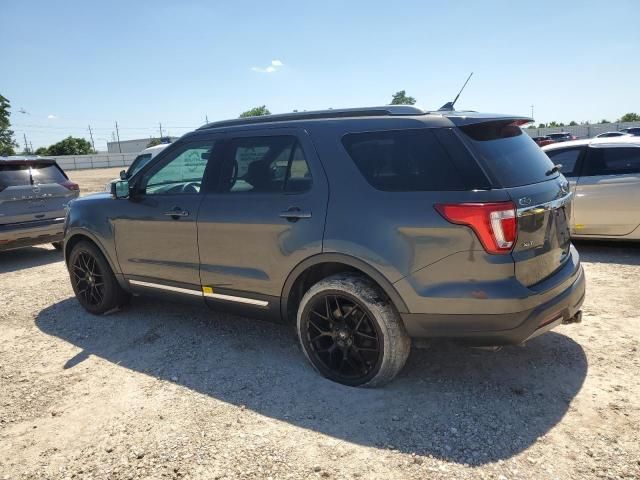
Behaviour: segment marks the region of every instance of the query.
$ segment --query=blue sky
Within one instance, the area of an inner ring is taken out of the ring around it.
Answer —
[[[403,89],[416,98],[420,107],[434,110],[453,97],[470,71],[476,72],[456,107],[484,111],[530,114],[533,103],[536,122],[615,119],[627,111],[640,112],[640,54],[640,1],[409,1],[181,1],[61,1],[3,0],[0,40],[4,48],[0,92],[12,102],[14,131],[21,143],[23,131],[36,149],[70,135],[88,137],[87,125],[92,124],[97,147],[104,150],[118,120],[121,140],[158,135],[158,121],[172,135],[181,135],[208,120],[231,118],[254,106],[265,104],[273,112],[387,104],[394,92]]]

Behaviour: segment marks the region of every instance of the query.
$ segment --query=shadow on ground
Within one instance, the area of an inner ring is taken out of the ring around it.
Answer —
[[[533,340],[524,347],[508,347],[497,353],[486,352],[446,343],[437,344],[426,350],[414,348],[405,369],[393,383],[382,389],[360,389],[344,387],[322,378],[312,370],[299,349],[293,330],[289,327],[212,312],[202,308],[138,299],[126,310],[106,317],[95,317],[85,313],[74,299],[68,299],[44,309],[37,317],[36,324],[42,331],[82,348],[82,352],[60,365],[61,369],[74,367],[93,354],[120,366],[172,382],[231,404],[243,405],[265,416],[361,445],[397,449],[402,452],[429,455],[460,463],[481,464],[513,456],[531,445],[561,420],[585,379],[588,364],[582,348],[567,336],[550,333]]]
[[[627,265],[640,265],[640,242],[623,242],[601,241],[573,240],[574,245],[580,254],[582,262],[603,263]]]
[[[4,251],[0,251],[0,273],[7,273],[24,269],[36,267],[45,265],[63,260],[63,256],[61,252],[52,248],[36,247],[26,247],[26,248]]]

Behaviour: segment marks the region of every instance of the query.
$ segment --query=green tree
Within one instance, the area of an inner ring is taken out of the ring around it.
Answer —
[[[633,122],[640,121],[640,115],[636,113],[631,112],[623,115],[618,121],[621,122]]]
[[[154,138],[150,139],[149,143],[148,143],[146,148],[147,148],[159,145],[162,143],[161,139],[156,137],[157,138]]]
[[[265,105],[255,107],[240,114],[239,118],[242,118],[258,116],[271,115],[271,113]]]
[[[393,94],[392,98],[391,105],[415,105],[416,101],[415,97],[407,96],[405,90],[401,90]]]
[[[48,149],[45,147],[41,147],[37,149],[36,148],[35,154],[37,155],[44,156],[49,155]]]
[[[10,128],[10,104],[9,100],[0,94],[0,156],[14,155],[15,153],[14,147],[18,147],[13,137],[14,133]]]
[[[85,139],[70,136],[57,143],[52,145],[47,148],[48,155],[81,155],[95,153],[92,148],[91,143]]]
[[[599,123],[598,121],[599,124],[603,124],[612,123],[609,120],[605,119],[601,119]]]
[[[546,128],[547,125],[543,123],[540,123],[538,126],[538,128]]]
[[[572,120],[569,124],[569,126],[577,126],[578,124],[577,122],[573,121]]]

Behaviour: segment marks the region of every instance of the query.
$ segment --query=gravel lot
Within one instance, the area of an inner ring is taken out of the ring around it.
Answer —
[[[47,246],[0,253],[0,479],[65,478],[387,478],[550,478],[640,478],[640,353],[640,298],[637,292],[640,276],[640,246],[590,243],[579,243],[589,285],[582,324],[561,327],[522,346],[490,352],[439,342],[427,348],[414,348],[404,372],[387,388],[372,390],[347,388],[322,379],[306,364],[292,328],[213,312],[199,307],[138,298],[125,310],[102,318],[89,315],[75,302],[60,253]],[[84,191],[102,190],[107,179],[117,176],[118,168],[100,171],[68,172]]]

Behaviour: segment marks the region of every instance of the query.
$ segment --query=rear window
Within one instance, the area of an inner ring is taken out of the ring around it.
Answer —
[[[491,172],[494,179],[504,187],[516,187],[540,182],[557,177],[557,173],[547,174],[553,167],[553,163],[531,138],[522,131],[519,126],[510,121],[496,121],[459,127],[468,141],[469,146],[485,167]]]
[[[30,185],[29,168],[27,165],[4,165],[0,164],[0,190],[12,186],[21,186]]]
[[[411,130],[384,131],[346,134],[342,143],[364,177],[374,188],[384,191],[427,191],[464,190],[465,186],[459,173],[442,146],[429,129],[415,129]]]
[[[0,165],[0,188],[6,188],[10,186],[26,186],[31,185],[32,181],[36,184],[59,183],[63,182],[67,179],[59,168],[55,165],[50,164],[14,165]]]
[[[61,183],[67,179],[58,166],[53,164],[36,164],[31,166],[31,173],[34,183],[38,184]]]

